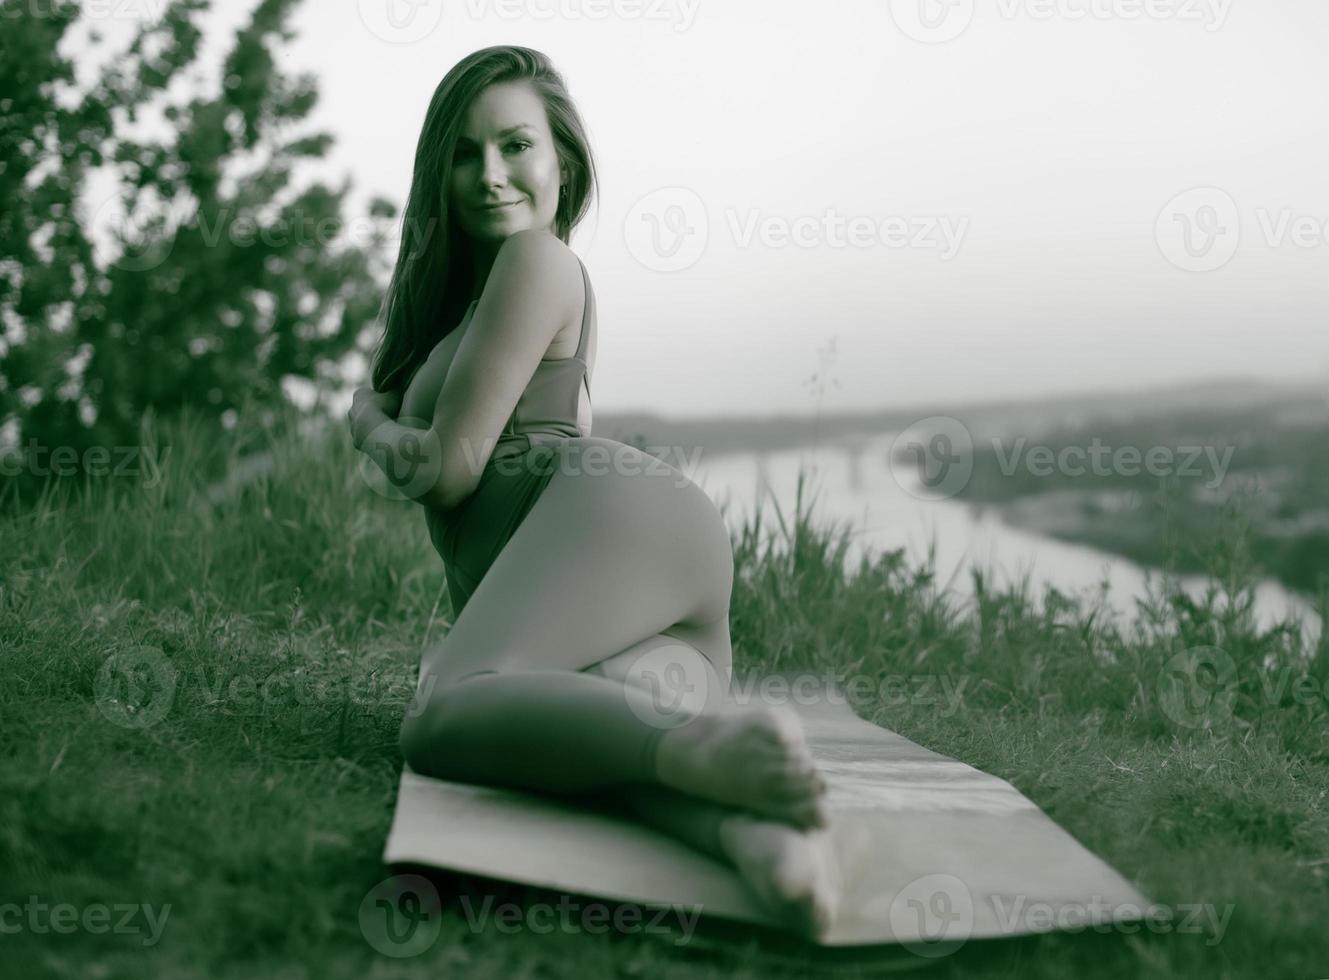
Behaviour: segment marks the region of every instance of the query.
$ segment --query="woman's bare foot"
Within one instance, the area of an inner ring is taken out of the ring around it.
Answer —
[[[800,831],[782,823],[736,814],[721,822],[720,839],[726,853],[745,881],[762,903],[806,937],[819,939],[829,931],[844,894],[845,879],[828,829]]]
[[[797,715],[787,707],[763,708],[732,708],[698,714],[682,726],[665,732],[658,745],[657,772],[662,783],[693,795],[746,810],[799,827],[826,826],[825,782],[817,771]]]

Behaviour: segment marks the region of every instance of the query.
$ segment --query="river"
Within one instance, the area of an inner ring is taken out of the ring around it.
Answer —
[[[793,513],[800,465],[810,471],[803,504],[806,511],[811,493],[817,494],[811,505],[813,523],[848,522],[854,530],[845,564],[856,569],[862,551],[903,548],[910,559],[922,564],[934,545],[936,581],[960,603],[972,598],[971,568],[985,568],[992,583],[1010,583],[1029,575],[1032,599],[1041,607],[1044,584],[1055,585],[1061,592],[1101,601],[1120,626],[1129,628],[1135,622],[1136,598],[1143,598],[1151,579],[1157,592],[1162,573],[1091,547],[1059,540],[1005,524],[993,509],[951,499],[932,500],[896,478],[887,461],[895,432],[852,445],[828,445],[762,453],[729,453],[709,457],[703,453],[690,465],[671,458],[724,509],[728,525],[735,529],[753,514],[760,500],[763,529],[779,530],[772,501],[777,502],[787,521]],[[1322,626],[1310,602],[1270,578],[1256,585],[1254,617],[1265,628],[1292,617],[1301,618],[1305,637],[1312,645]],[[1178,581],[1191,594],[1200,597],[1209,581],[1206,576],[1182,576]]]

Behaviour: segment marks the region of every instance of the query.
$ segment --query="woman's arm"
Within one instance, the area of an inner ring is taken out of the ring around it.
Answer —
[[[433,436],[427,420],[406,418],[399,421],[392,420],[385,409],[396,409],[400,404],[400,395],[394,392],[378,393],[369,388],[360,388],[355,394],[349,416],[353,447],[369,456],[384,473],[389,482],[406,497],[431,507],[445,507],[448,503],[440,498],[441,454],[437,438]]]
[[[412,499],[438,509],[453,509],[472,493],[521,394],[561,326],[569,320],[583,289],[580,263],[567,245],[548,232],[523,231],[513,234],[500,247],[469,328],[461,340],[438,395],[429,425],[419,429],[410,427],[420,420],[391,421],[373,392],[362,388],[353,410],[353,435],[358,449],[369,454],[395,487]]]
[[[560,329],[571,320],[585,290],[580,262],[568,246],[548,231],[524,230],[509,236],[500,247],[467,330],[448,369],[434,407],[430,431],[442,449],[440,482],[445,492],[439,495],[455,504],[472,494],[523,392]]]

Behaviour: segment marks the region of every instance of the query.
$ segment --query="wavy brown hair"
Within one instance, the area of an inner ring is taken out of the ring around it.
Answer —
[[[474,278],[473,259],[447,202],[453,161],[466,110],[480,93],[495,83],[527,81],[543,101],[559,159],[569,173],[556,213],[554,231],[567,244],[572,231],[587,213],[598,182],[585,127],[562,78],[544,53],[521,46],[494,46],[475,51],[458,62],[439,83],[431,99],[417,145],[411,185],[403,215],[400,248],[380,313],[385,328],[373,355],[371,381],[375,391],[389,391],[404,383],[441,339],[456,328],[468,305]]]

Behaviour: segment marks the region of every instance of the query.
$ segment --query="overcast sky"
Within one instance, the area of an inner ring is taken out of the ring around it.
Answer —
[[[854,0],[817,4],[779,0],[389,0],[306,1],[282,67],[317,72],[322,93],[314,124],[337,135],[337,147],[313,174],[354,176],[353,216],[373,193],[404,203],[423,112],[440,77],[465,53],[493,44],[516,43],[544,50],[562,71],[589,127],[604,194],[572,242],[591,272],[599,313],[599,354],[592,392],[597,411],[644,409],[670,414],[813,412],[817,397],[806,381],[826,358],[825,411],[1116,388],[1225,375],[1329,379],[1329,133],[1323,122],[1329,6],[1318,0]],[[215,13],[218,39],[244,18],[253,0]]]

